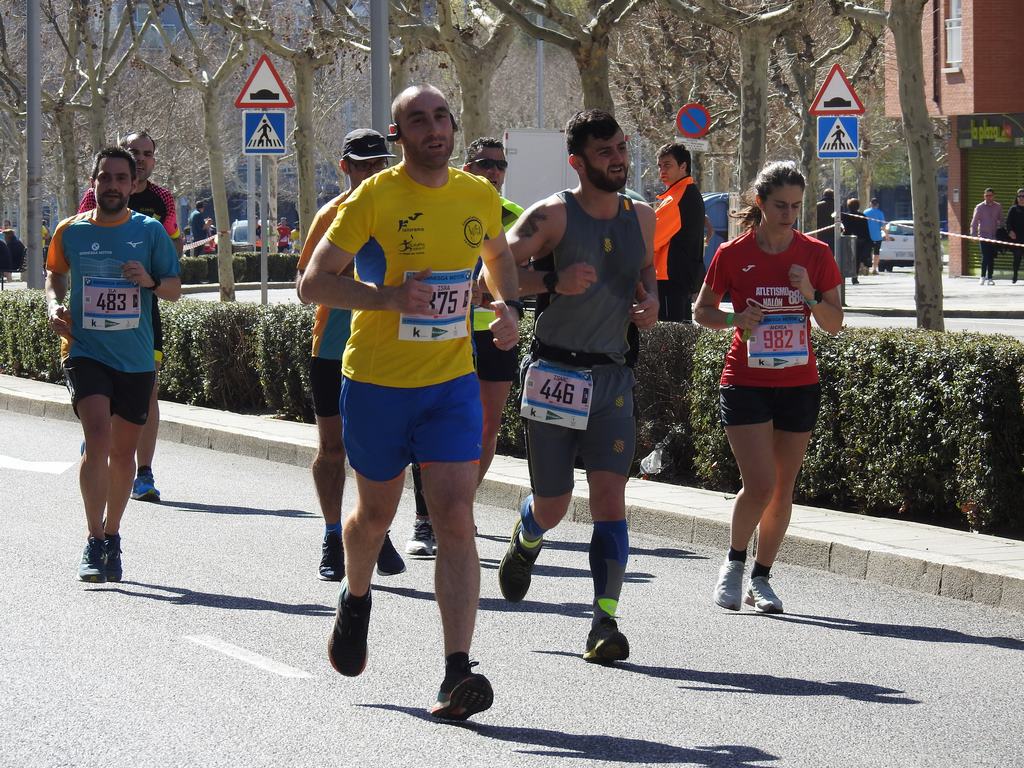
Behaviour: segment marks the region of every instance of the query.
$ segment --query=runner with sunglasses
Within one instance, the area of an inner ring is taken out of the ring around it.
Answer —
[[[795,483],[819,411],[820,383],[810,336],[810,316],[828,333],[838,333],[844,320],[838,290],[842,277],[827,245],[794,229],[806,182],[793,163],[776,162],[764,167],[745,196],[749,206],[739,214],[747,233],[718,247],[695,306],[695,321],[711,329],[735,328],[721,379],[720,396],[721,419],[741,475],[742,487],[736,498],[732,515],[730,548],[720,573],[713,600],[724,609],[740,610],[742,600],[761,613],[782,613],[782,602],[769,583],[770,572],[790,521]],[[758,534],[756,557],[745,598],[741,591],[748,545],[756,527]],[[731,311],[718,308],[726,292],[732,299]]]

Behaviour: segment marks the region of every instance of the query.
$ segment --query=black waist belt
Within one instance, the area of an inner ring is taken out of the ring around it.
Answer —
[[[547,345],[534,338],[531,347],[531,353],[533,357],[540,358],[567,365],[584,368],[589,368],[596,365],[613,364],[619,363],[607,355],[600,353],[575,352]]]

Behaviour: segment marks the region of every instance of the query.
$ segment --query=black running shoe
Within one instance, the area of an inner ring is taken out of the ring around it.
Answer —
[[[589,633],[583,658],[588,662],[606,664],[627,659],[629,655],[629,644],[627,638],[618,630],[616,621],[610,617],[603,617],[599,622]]]
[[[376,570],[379,575],[384,576],[391,576],[400,574],[406,571],[406,565],[403,559],[394,546],[390,538],[390,531],[385,536],[378,556]]]
[[[113,535],[107,534],[103,544],[104,562],[105,560],[104,570],[106,582],[121,582],[123,570],[122,568],[121,551],[120,545],[121,539],[120,535],[115,534]]]
[[[343,582],[339,596],[335,622],[328,646],[329,659],[334,669],[341,674],[352,677],[358,676],[365,668],[367,657],[367,641],[368,627],[371,605],[371,596],[369,591],[364,599],[356,601],[361,605],[354,606],[352,601],[346,599],[348,592],[347,582]]]
[[[321,561],[319,567],[319,579],[327,581],[341,581],[345,576],[344,555],[341,533],[327,532],[323,540]]]
[[[102,583],[106,581],[104,563],[104,539],[89,537],[83,553],[77,576],[81,581],[95,583]]]
[[[493,702],[493,690],[487,678],[480,674],[470,672],[471,667],[477,666],[477,662],[470,662],[466,669],[466,675],[459,679],[447,690],[443,683],[436,702],[430,709],[430,714],[440,719],[461,721],[490,708]]]
[[[499,585],[503,595],[509,602],[519,602],[525,597],[531,584],[532,568],[539,554],[542,544],[533,549],[526,549],[520,541],[521,520],[517,520],[506,552],[501,561],[498,572]]]

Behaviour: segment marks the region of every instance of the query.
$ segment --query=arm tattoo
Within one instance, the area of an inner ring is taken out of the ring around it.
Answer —
[[[541,222],[547,219],[547,215],[538,210],[531,213],[521,224],[518,229],[521,236],[525,238],[529,238],[536,234],[539,230]]]

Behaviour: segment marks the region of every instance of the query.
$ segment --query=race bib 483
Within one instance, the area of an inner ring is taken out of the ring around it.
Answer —
[[[140,325],[141,307],[140,286],[126,279],[88,276],[83,276],[82,327],[89,330],[110,331],[126,330],[136,328]]]

